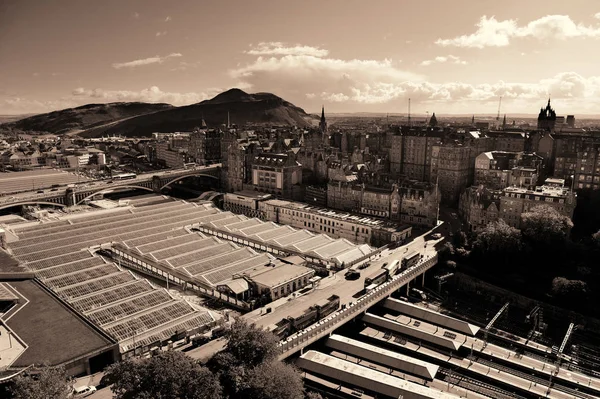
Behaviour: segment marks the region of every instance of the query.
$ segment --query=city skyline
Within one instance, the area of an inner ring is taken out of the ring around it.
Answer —
[[[0,84],[0,114],[40,113],[92,103],[127,101],[164,102],[179,106],[200,102],[234,86],[248,92],[271,92],[314,114],[324,104],[327,112],[373,112],[401,114],[407,112],[407,99],[411,97],[413,113],[460,114],[496,114],[499,96],[503,96],[501,113],[537,113],[550,96],[558,114],[597,114],[600,104],[600,75],[594,69],[600,55],[587,50],[600,41],[600,6],[591,1],[576,1],[564,15],[564,3],[558,0],[502,3],[463,0],[449,4],[438,1],[405,2],[381,1],[366,3],[354,1],[306,2],[298,4],[263,1],[259,5],[231,0],[217,3],[181,1],[169,6],[157,1],[106,2],[101,4],[65,0],[49,4],[26,1],[8,1],[0,5],[0,71],[5,78]]]

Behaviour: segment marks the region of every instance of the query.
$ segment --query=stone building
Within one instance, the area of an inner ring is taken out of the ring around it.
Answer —
[[[464,191],[460,197],[458,210],[459,215],[467,226],[467,231],[472,232],[477,232],[482,230],[490,223],[497,221],[499,217],[500,199],[502,192],[499,190],[491,190],[482,186],[471,186]]]
[[[527,212],[532,208],[539,205],[547,205],[551,206],[564,215],[572,218],[576,203],[576,194],[568,188],[564,187],[564,179],[546,179],[545,184],[537,187],[533,190],[516,187],[508,187],[502,190],[502,194],[500,198],[500,212],[499,217],[503,219],[506,223],[513,227],[520,228],[521,222],[521,214]]]
[[[431,175],[435,176],[438,183],[442,201],[449,204],[457,203],[461,192],[470,185],[473,173],[474,166],[471,162],[471,147],[456,141],[434,146],[432,154],[434,160]]]
[[[578,189],[600,189],[600,143],[596,143],[594,144],[588,144],[579,151],[577,155],[577,160],[574,177],[574,187]]]
[[[520,152],[491,151],[482,153],[475,159],[475,175],[473,184],[477,186],[482,185],[490,189],[496,190],[511,186],[525,187],[530,189],[536,186],[543,167],[543,158],[535,154]]]
[[[254,156],[252,167],[252,177],[251,184],[256,191],[272,194],[281,198],[299,200],[303,199],[302,180],[302,165],[297,162],[295,154],[291,151],[285,154],[262,153]]]

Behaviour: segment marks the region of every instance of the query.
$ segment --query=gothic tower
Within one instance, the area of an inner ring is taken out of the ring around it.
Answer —
[[[319,128],[322,134],[326,134],[327,132],[327,124],[324,112],[324,105],[322,108],[322,113],[319,125]]]

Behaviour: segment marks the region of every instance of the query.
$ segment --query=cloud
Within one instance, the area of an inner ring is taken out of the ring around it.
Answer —
[[[154,64],[158,63],[158,64],[162,63],[168,59],[178,57],[182,57],[182,54],[178,53],[172,53],[163,57],[157,56],[141,59],[131,61],[122,63],[112,63],[113,68],[117,69],[126,68],[131,68],[139,66]]]
[[[181,61],[178,66],[175,67],[170,70],[173,71],[183,71],[196,68],[201,65],[200,61],[193,62],[189,62]]]
[[[158,31],[160,32],[156,32],[155,36],[158,37],[167,35],[167,31],[161,31],[163,32]]]
[[[169,16],[168,15],[165,19],[165,22],[168,22],[172,20],[173,19]]]
[[[582,24],[577,24],[567,15],[548,15],[532,21],[523,26],[519,26],[516,20],[512,19],[499,21],[493,16],[488,18],[484,14],[476,25],[477,29],[474,33],[467,35],[463,35],[450,39],[438,39],[435,43],[441,46],[450,46],[471,48],[500,47],[508,46],[513,38],[519,38],[532,37],[540,40],[551,39],[557,39],[562,40],[579,37],[596,38],[600,38],[600,27],[586,26]]]
[[[185,105],[199,102],[209,98],[221,91],[217,88],[202,92],[176,93],[178,92],[163,92],[156,86],[153,86],[139,91],[121,90],[89,89],[81,87],[74,89],[71,94],[76,98],[80,99],[84,98],[93,101],[100,99],[106,102],[119,102],[123,101],[130,102],[137,101],[155,103],[164,102],[175,105]]]
[[[399,68],[398,63],[391,60],[343,60],[334,58],[305,55],[281,55],[268,57],[258,56],[250,62],[229,71],[231,77],[248,85],[255,91],[273,92],[291,102],[301,106],[315,106],[323,102],[333,110],[350,112],[391,110],[398,109],[405,110],[408,98],[412,98],[414,106],[432,110],[438,109],[444,112],[469,113],[473,109],[496,109],[499,96],[503,96],[503,109],[521,112],[525,109],[531,109],[533,114],[550,92],[553,99],[578,109],[596,111],[593,107],[600,107],[600,77],[585,77],[573,72],[567,72],[534,82],[507,82],[501,81],[485,84],[474,84],[458,82],[433,83],[422,76]],[[423,64],[448,63],[464,65],[465,61],[454,55],[448,55],[429,60]]]
[[[260,42],[249,50],[245,51],[246,54],[253,55],[277,55],[281,56],[290,55],[298,56],[302,55],[318,57],[324,57],[328,55],[330,51],[316,47],[299,45],[289,46],[281,42]]]
[[[452,55],[447,55],[449,56],[438,56],[431,60],[428,60],[422,61],[420,65],[424,66],[428,66],[433,64],[436,63],[444,63],[448,62],[453,64],[462,65],[466,65],[468,61],[461,60],[460,57]]]
[[[599,12],[595,14],[594,13],[594,18],[599,19],[600,19],[600,12]]]

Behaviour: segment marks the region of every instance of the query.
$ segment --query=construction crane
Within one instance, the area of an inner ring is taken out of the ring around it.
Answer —
[[[502,96],[499,97],[499,102],[497,114],[496,121],[499,121],[501,106]]]

